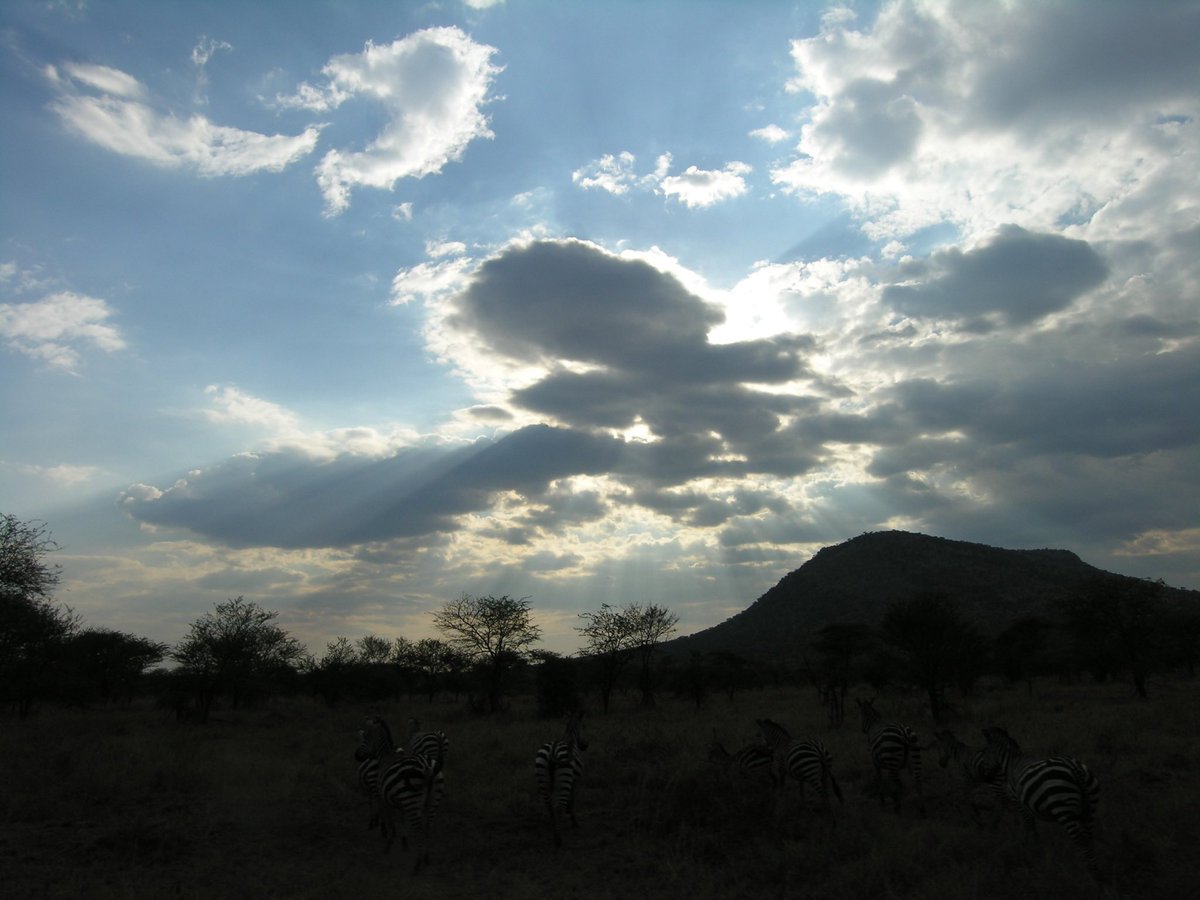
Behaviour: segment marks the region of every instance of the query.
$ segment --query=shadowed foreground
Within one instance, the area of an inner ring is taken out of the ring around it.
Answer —
[[[401,892],[408,897],[644,897],[999,898],[1099,896],[1065,834],[1051,824],[1039,825],[1040,846],[1026,844],[1018,817],[1007,813],[994,831],[975,826],[954,773],[937,767],[935,751],[926,753],[927,818],[920,818],[910,790],[899,814],[867,795],[874,775],[863,735],[852,721],[831,732],[811,690],[776,689],[711,700],[706,710],[664,700],[656,710],[635,709],[633,696],[618,699],[610,716],[590,716],[588,766],[576,800],[579,829],[564,828],[562,849],[555,852],[549,819],[536,794],[532,759],[538,746],[561,733],[561,722],[536,719],[521,703],[497,718],[478,718],[451,704],[388,707],[384,713],[399,722],[412,713],[447,732],[454,750],[445,763],[446,796],[432,826],[430,865],[411,876],[412,850],[384,853],[356,781],[355,742],[363,710],[349,706],[334,710],[304,699],[282,700],[254,712],[221,712],[206,726],[177,723],[157,709],[42,711],[27,722],[4,719],[0,742],[5,784],[0,795],[0,880],[8,897],[323,897]],[[1200,874],[1200,683],[1170,682],[1148,704],[1131,698],[1127,686],[1043,686],[1032,700],[1019,691],[984,692],[952,726],[975,744],[982,725],[1002,722],[1031,749],[1075,754],[1086,760],[1103,785],[1096,829],[1097,856],[1122,898],[1185,898]],[[813,799],[790,784],[777,818],[768,787],[736,782],[710,765],[705,756],[714,729],[734,745],[752,739],[760,716],[784,722],[795,736],[818,737],[828,746],[845,797],[834,832]],[[908,720],[927,744],[934,735],[914,701],[898,694],[878,698],[889,715]]]

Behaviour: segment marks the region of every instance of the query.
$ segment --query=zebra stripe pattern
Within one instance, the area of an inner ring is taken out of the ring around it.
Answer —
[[[855,698],[860,710],[863,732],[867,735],[869,751],[876,773],[881,807],[885,802],[885,780],[889,786],[898,812],[903,788],[900,778],[901,771],[907,768],[912,774],[922,817],[926,812],[923,791],[921,765],[921,747],[915,734],[907,725],[883,722],[881,714],[873,707],[874,700],[863,700]]]
[[[422,756],[432,761],[440,757],[444,760],[449,750],[449,741],[444,731],[420,731],[420,722],[414,718],[409,718],[410,734],[406,748],[409,753]]]
[[[417,845],[414,874],[429,862],[429,836],[432,817],[445,791],[441,756],[433,760],[395,748],[387,724],[379,716],[368,717],[364,734],[367,751],[378,763],[377,779],[382,831],[386,850],[391,848],[398,830],[393,819],[394,811],[399,811],[402,821],[413,834]]]
[[[379,766],[378,759],[371,754],[368,747],[365,732],[359,730],[359,745],[355,751],[355,758],[358,763],[357,772],[357,778],[360,789],[366,798],[369,808],[368,828],[372,830],[378,826],[380,817],[379,812],[378,772]]]
[[[741,748],[732,754],[714,736],[714,740],[708,746],[708,759],[729,774],[754,780],[769,780],[773,785],[776,778],[774,768],[774,755],[769,747],[760,743],[752,743]]]
[[[980,791],[984,792],[994,800],[995,814],[989,824],[994,828],[1002,814],[1005,799],[1004,776],[993,763],[988,761],[988,749],[971,747],[958,739],[951,731],[944,729],[935,733],[935,741],[939,751],[939,764],[943,769],[952,766],[960,774],[965,795],[971,810],[972,817],[977,825],[983,825],[977,796]]]
[[[776,761],[778,784],[780,791],[785,787],[788,774],[797,780],[803,797],[806,786],[812,789],[826,815],[836,825],[836,820],[829,795],[831,791],[841,804],[843,797],[832,771],[832,757],[822,742],[818,740],[792,740],[786,728],[770,719],[761,719],[756,722],[767,746],[771,748]]]
[[[555,847],[561,847],[562,843],[558,820],[560,812],[567,815],[573,827],[578,827],[573,810],[575,791],[584,771],[583,751],[587,749],[588,744],[582,733],[582,713],[574,712],[568,716],[563,737],[559,740],[548,742],[539,748],[535,757],[535,774],[539,796],[546,805],[551,820]]]
[[[1058,756],[1041,759],[1023,754],[1018,744],[1003,728],[991,727],[982,730],[987,743],[987,762],[1003,773],[1005,788],[1008,796],[1019,804],[1029,838],[1035,838],[1036,819],[1059,822],[1082,852],[1088,870],[1097,881],[1104,881],[1095,859],[1092,825],[1099,798],[1099,782],[1083,762],[1070,757]]]

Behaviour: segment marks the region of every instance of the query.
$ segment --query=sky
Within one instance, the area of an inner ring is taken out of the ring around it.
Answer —
[[[215,603],[240,595],[269,609],[318,656],[335,636],[436,637],[429,613],[463,594],[529,597],[548,650],[575,651],[580,612],[628,602],[669,605],[688,634],[737,613],[821,548],[873,530],[901,529],[1010,548],[1063,548],[1104,569],[1200,590],[1200,3],[890,0],[880,3],[676,2],[130,2],[8,0],[0,6],[0,511],[47,523],[59,546],[60,598],[91,624],[175,642]]]

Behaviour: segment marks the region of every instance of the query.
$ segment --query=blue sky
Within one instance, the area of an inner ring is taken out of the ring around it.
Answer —
[[[577,612],[627,600],[670,604],[686,633],[723,621],[823,547],[871,530],[898,528],[1009,547],[1062,547],[1103,568],[1200,589],[1200,137],[1200,4],[897,2],[859,4],[446,2],[114,3],[61,1],[0,6],[3,197],[0,304],[0,510],[48,522],[61,547],[62,598],[93,623],[174,642],[211,603],[240,594],[279,611],[281,622],[318,653],[334,635],[431,635],[430,611],[463,593],[530,596],[552,650],[573,651]]]

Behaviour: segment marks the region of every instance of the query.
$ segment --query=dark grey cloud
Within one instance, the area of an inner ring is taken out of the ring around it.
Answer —
[[[923,125],[914,100],[899,80],[885,81],[872,78],[860,78],[848,83],[839,96],[839,101],[813,129],[813,136],[822,143],[833,143],[834,164],[837,169],[856,176],[876,177],[911,155],[922,133]]]
[[[1034,233],[1013,225],[1004,226],[993,240],[968,253],[954,248],[935,253],[931,258],[903,265],[899,274],[903,282],[884,287],[883,302],[909,316],[965,321],[974,332],[990,330],[979,319],[992,313],[1008,324],[1026,324],[1063,309],[1087,291],[1102,283],[1109,272],[1103,260],[1086,242],[1045,233]]]
[[[459,515],[489,507],[498,493],[512,490],[530,499],[542,495],[555,480],[578,474],[601,474],[617,467],[624,443],[614,438],[533,425],[495,441],[480,441],[468,448],[453,450],[409,450],[379,461],[347,456],[331,462],[319,462],[297,454],[273,453],[241,456],[199,472],[156,496],[132,489],[120,500],[124,510],[139,521],[162,526],[182,527],[230,546],[327,547],[433,535],[454,530]]]
[[[1200,77],[1200,7],[1190,0],[1159,0],[1149,3],[1105,3],[1098,9],[1091,3],[1039,3],[1008,19],[1009,42],[1015,51],[981,59],[974,73],[974,88],[970,92],[973,120],[989,127],[1036,129],[1082,118],[1110,118],[1127,114],[1139,115],[1156,108],[1169,113],[1175,100],[1193,100]]]

